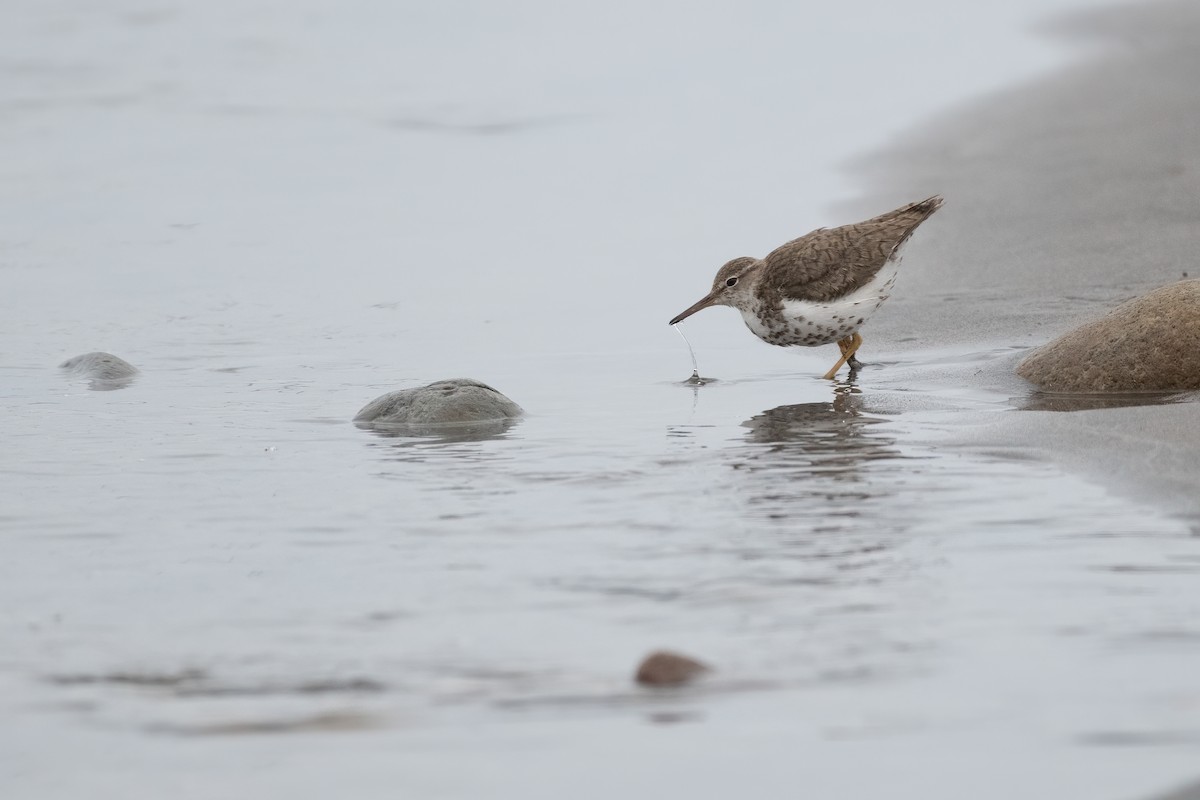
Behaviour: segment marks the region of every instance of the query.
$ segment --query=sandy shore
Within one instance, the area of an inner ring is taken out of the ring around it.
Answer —
[[[947,206],[914,245],[893,304],[868,333],[875,346],[907,351],[951,345],[964,348],[1026,348],[1040,344],[1127,299],[1181,278],[1200,276],[1200,226],[1196,225],[1200,194],[1200,60],[1200,4],[1174,1],[1120,7],[1065,19],[1050,25],[1051,34],[1083,39],[1095,49],[1077,65],[1043,80],[986,98],[934,120],[903,138],[891,149],[854,164],[878,190],[846,212],[851,217],[936,192],[946,195]],[[1009,414],[980,432],[980,445],[1028,448],[1097,478],[1118,492],[1153,500],[1184,516],[1200,516],[1200,404],[1192,402],[1058,413],[1032,410]],[[943,375],[946,380],[982,381],[1019,396],[1031,389],[1011,376],[1013,356],[987,366]]]

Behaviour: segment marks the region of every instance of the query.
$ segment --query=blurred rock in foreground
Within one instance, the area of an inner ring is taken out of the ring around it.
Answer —
[[[1167,286],[1125,303],[1100,319],[1084,324],[1036,350],[1018,366],[1017,373],[1043,390],[1059,392],[1112,392],[1189,390],[1200,389],[1200,280],[1186,280]]]
[[[643,685],[657,687],[679,686],[691,682],[712,669],[703,663],[686,656],[668,651],[656,651],[647,656],[640,664],[635,674],[635,681]]]

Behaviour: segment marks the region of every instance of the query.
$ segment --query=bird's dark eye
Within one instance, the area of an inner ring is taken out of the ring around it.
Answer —
[[[738,276],[734,276],[727,279],[725,283],[726,287],[732,287],[737,284],[738,280]]]

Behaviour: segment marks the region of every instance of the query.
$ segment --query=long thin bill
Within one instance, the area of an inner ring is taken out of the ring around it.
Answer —
[[[669,324],[673,326],[700,310],[713,304],[714,297],[711,293],[669,321]]]

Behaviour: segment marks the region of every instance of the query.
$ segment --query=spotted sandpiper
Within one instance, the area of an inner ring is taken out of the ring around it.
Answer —
[[[941,196],[934,196],[888,212],[868,220],[831,229],[820,228],[775,249],[764,258],[738,257],[720,267],[710,293],[670,321],[671,326],[713,304],[738,308],[748,328],[763,341],[780,346],[816,346],[837,342],[843,356],[823,377],[830,380],[847,361],[852,371],[862,365],[854,358],[863,340],[858,330],[889,296],[899,267],[899,250],[919,225],[943,205]]]

